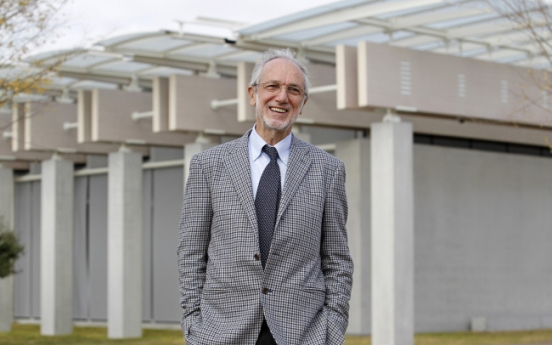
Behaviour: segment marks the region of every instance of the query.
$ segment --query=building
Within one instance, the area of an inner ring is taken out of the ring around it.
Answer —
[[[19,321],[41,321],[43,334],[70,333],[73,322],[107,323],[110,337],[140,336],[142,326],[179,327],[176,237],[187,162],[193,154],[241,135],[252,126],[255,116],[245,93],[254,61],[269,47],[292,47],[309,64],[314,85],[308,103],[294,130],[294,134],[336,155],[346,163],[350,210],[348,226],[355,271],[349,333],[392,337],[384,329],[407,339],[415,332],[443,332],[473,329],[502,330],[552,328],[552,253],[549,248],[552,241],[551,122],[547,93],[528,68],[549,67],[532,42],[484,1],[344,1],[241,29],[223,37],[163,31],[115,37],[98,43],[95,48],[75,53],[61,65],[60,76],[44,95],[23,97],[0,119],[11,126],[0,143],[0,211],[10,219],[26,247],[25,257],[17,263],[20,273],[11,281],[2,281],[3,306],[1,320],[11,320],[9,310]],[[57,59],[58,52],[40,58]]]

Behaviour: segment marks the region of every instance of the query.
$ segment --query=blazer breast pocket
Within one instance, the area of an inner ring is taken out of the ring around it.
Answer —
[[[292,231],[300,231],[302,234],[304,239],[307,240],[311,235],[314,239],[319,235],[324,208],[324,204],[325,194],[321,187],[315,185],[313,189],[313,184],[303,183],[298,189],[287,208],[284,214],[289,222],[290,221]]]
[[[300,194],[307,194],[322,195],[326,192],[325,191],[323,180],[320,176],[320,179],[315,176],[310,176],[312,177],[307,176],[300,184],[297,192]]]

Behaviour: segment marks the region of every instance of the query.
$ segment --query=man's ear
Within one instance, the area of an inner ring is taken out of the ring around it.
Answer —
[[[304,107],[308,100],[308,96],[306,96],[303,102],[303,104],[301,108],[301,110],[299,114],[301,115]]]
[[[254,106],[256,105],[256,101],[255,92],[252,86],[250,86],[248,87],[249,101],[250,105]]]

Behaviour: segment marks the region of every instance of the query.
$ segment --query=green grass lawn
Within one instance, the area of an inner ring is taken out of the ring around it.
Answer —
[[[86,345],[109,344],[129,345],[133,344],[140,345],[155,345],[184,344],[181,331],[175,330],[155,330],[145,329],[143,338],[127,340],[108,340],[106,328],[75,327],[72,335],[51,337],[39,336],[39,325],[27,325],[15,324],[12,331],[8,333],[0,333],[0,345],[52,345],[67,344]],[[470,333],[466,332],[435,334],[417,334],[415,341],[416,345],[488,345],[521,344],[548,343],[552,345],[552,330],[539,331],[487,333]],[[370,337],[362,337],[348,336],[345,345],[370,345]]]

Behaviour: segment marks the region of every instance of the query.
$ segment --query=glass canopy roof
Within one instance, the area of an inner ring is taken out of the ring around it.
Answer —
[[[335,60],[335,47],[342,44],[356,46],[360,40],[406,48],[536,68],[550,68],[548,59],[540,55],[540,51],[528,33],[496,11],[496,7],[486,0],[344,0],[273,20],[232,30],[221,20],[203,18],[204,24],[218,30],[216,35],[184,31],[179,32],[171,31],[144,32],[113,37],[99,42],[90,49],[52,52],[31,57],[30,59],[43,59],[47,62],[53,62],[60,58],[65,59],[59,70],[60,76],[49,86],[52,90],[72,90],[95,87],[123,87],[134,82],[144,88],[150,87],[153,76],[166,76],[173,73],[196,74],[217,77],[235,77],[237,62],[244,61],[254,62],[268,47],[289,47],[298,51],[298,56],[306,61],[333,64]]]

